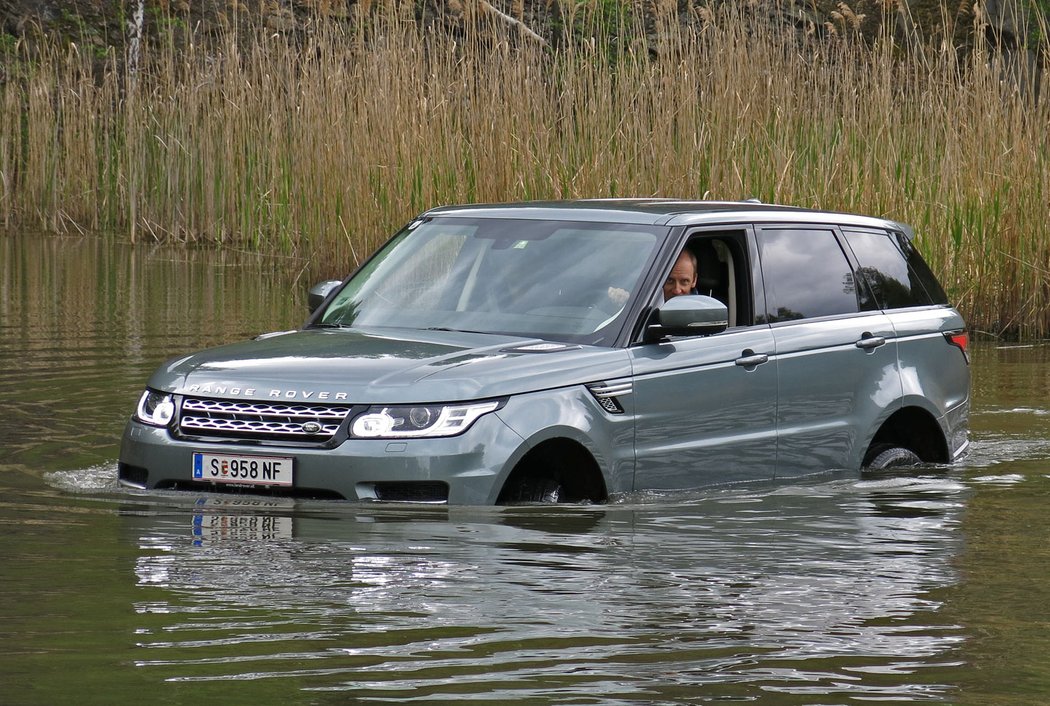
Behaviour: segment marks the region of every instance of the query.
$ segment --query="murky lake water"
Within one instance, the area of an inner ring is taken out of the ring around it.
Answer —
[[[304,285],[287,264],[254,257],[123,246],[92,238],[0,238],[0,637],[0,704],[264,703],[299,704],[414,702],[625,704],[715,703],[808,704],[931,702],[1008,705],[1050,703],[1050,528],[1045,507],[1050,487],[1050,346],[980,346],[974,348],[973,452],[957,467],[880,478],[841,473],[793,484],[629,498],[601,507],[464,508],[395,507],[186,494],[134,493],[116,487],[116,459],[121,429],[150,371],[170,355],[301,323]]]

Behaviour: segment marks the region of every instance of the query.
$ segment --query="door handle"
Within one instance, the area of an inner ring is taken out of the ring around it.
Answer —
[[[755,367],[768,361],[768,355],[764,354],[754,354],[753,350],[748,349],[742,352],[742,356],[734,361],[737,366],[748,368]]]
[[[880,336],[875,336],[865,331],[860,340],[855,343],[856,347],[866,350],[873,350],[886,344],[886,338]]]

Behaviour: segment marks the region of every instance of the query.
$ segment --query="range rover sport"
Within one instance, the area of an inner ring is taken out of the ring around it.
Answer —
[[[910,228],[891,220],[754,203],[637,199],[437,207],[415,218],[344,281],[319,283],[310,292],[311,313],[301,328],[177,357],[152,375],[122,436],[119,482],[140,489],[232,490],[365,500],[479,504],[531,502],[601,502],[632,491],[681,489],[733,482],[793,477],[836,469],[951,462],[967,450],[969,394],[967,339],[963,320],[917,251]],[[662,286],[683,251],[694,264],[695,284],[691,293],[667,299]]]

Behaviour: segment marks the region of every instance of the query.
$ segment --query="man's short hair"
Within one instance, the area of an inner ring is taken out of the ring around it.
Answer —
[[[676,260],[680,258],[682,254],[687,254],[692,264],[694,271],[694,275],[698,273],[698,261],[696,255],[689,247],[685,247]]]

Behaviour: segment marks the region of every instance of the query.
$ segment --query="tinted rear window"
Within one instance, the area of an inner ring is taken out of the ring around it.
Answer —
[[[900,234],[881,231],[845,231],[845,236],[859,263],[858,276],[866,282],[881,308],[890,309],[943,304],[947,302],[945,294],[919,253],[909,241]]]
[[[855,277],[852,268],[840,246],[834,231],[814,228],[770,229],[761,229],[758,234],[763,276],[767,299],[766,322],[770,323],[831,315],[855,313],[859,310]]]

